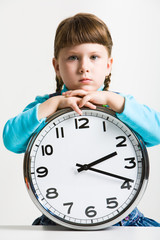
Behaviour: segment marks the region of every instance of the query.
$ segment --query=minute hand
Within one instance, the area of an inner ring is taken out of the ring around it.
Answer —
[[[114,153],[108,154],[108,155],[103,157],[88,164],[85,164],[81,166],[81,167],[76,170],[79,172],[80,172],[84,170],[87,170],[91,167],[104,161],[117,155],[117,152],[112,152]],[[76,164],[77,167],[79,164]]]
[[[89,168],[90,171],[92,171],[102,174],[112,177],[120,179],[126,181],[134,182],[134,180],[123,176],[118,175],[104,171],[94,168]],[[78,164],[76,164],[80,167],[84,165]]]

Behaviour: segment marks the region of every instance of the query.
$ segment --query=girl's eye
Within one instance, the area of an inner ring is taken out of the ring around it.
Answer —
[[[92,60],[97,60],[98,58],[98,56],[96,55],[94,55],[92,56],[91,57]]]
[[[69,55],[68,60],[75,61],[73,60],[78,60],[78,57],[76,56],[70,56]]]

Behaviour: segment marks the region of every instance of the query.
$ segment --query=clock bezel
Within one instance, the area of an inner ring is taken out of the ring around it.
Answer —
[[[146,148],[140,136],[134,133],[133,130],[116,117],[115,112],[110,109],[103,107],[98,106],[95,110],[87,108],[82,108],[82,112],[84,110],[95,111],[99,111],[110,115],[114,117],[128,128],[137,140],[141,149],[143,160],[143,174],[142,174],[140,186],[136,194],[129,205],[121,212],[119,216],[114,217],[109,220],[110,221],[106,220],[104,222],[88,224],[82,224],[78,223],[70,222],[64,219],[62,220],[57,216],[52,213],[49,213],[49,210],[46,210],[43,205],[39,202],[37,197],[36,196],[35,190],[32,183],[30,169],[30,153],[36,139],[41,132],[46,126],[48,124],[53,120],[62,115],[70,112],[74,112],[73,109],[69,108],[64,108],[66,109],[59,110],[48,118],[46,120],[46,124],[40,131],[33,135],[28,145],[24,158],[24,167],[23,165],[24,173],[24,178],[27,189],[30,196],[35,205],[37,206],[40,211],[50,219],[63,226],[66,227],[79,230],[96,230],[103,229],[110,226],[115,224],[123,219],[130,214],[138,204],[142,197],[144,193],[147,186],[149,175],[149,160]]]

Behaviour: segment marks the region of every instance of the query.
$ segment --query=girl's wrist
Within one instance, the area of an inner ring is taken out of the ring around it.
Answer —
[[[60,101],[62,97],[63,96],[54,96],[56,97],[52,97],[47,100],[39,105],[38,112],[38,119],[41,120],[43,118],[49,117],[51,115],[56,112],[60,103]]]
[[[107,103],[105,106],[107,107],[108,106],[114,111],[118,113],[122,113],[124,109],[125,102],[125,98],[122,96],[116,93],[112,92],[108,92],[108,96]]]

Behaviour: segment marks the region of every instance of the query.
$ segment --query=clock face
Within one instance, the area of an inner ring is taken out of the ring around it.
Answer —
[[[39,209],[49,218],[53,221],[65,226],[76,229],[100,229],[114,224],[126,217],[134,208],[142,196],[146,186],[148,177],[148,160],[145,148],[142,144],[127,126],[103,108],[97,107],[97,110],[85,109],[82,110],[84,115],[80,116],[72,110],[67,109],[59,113],[52,116],[45,127],[32,139],[25,155],[24,164],[24,174],[27,187],[31,197]]]

